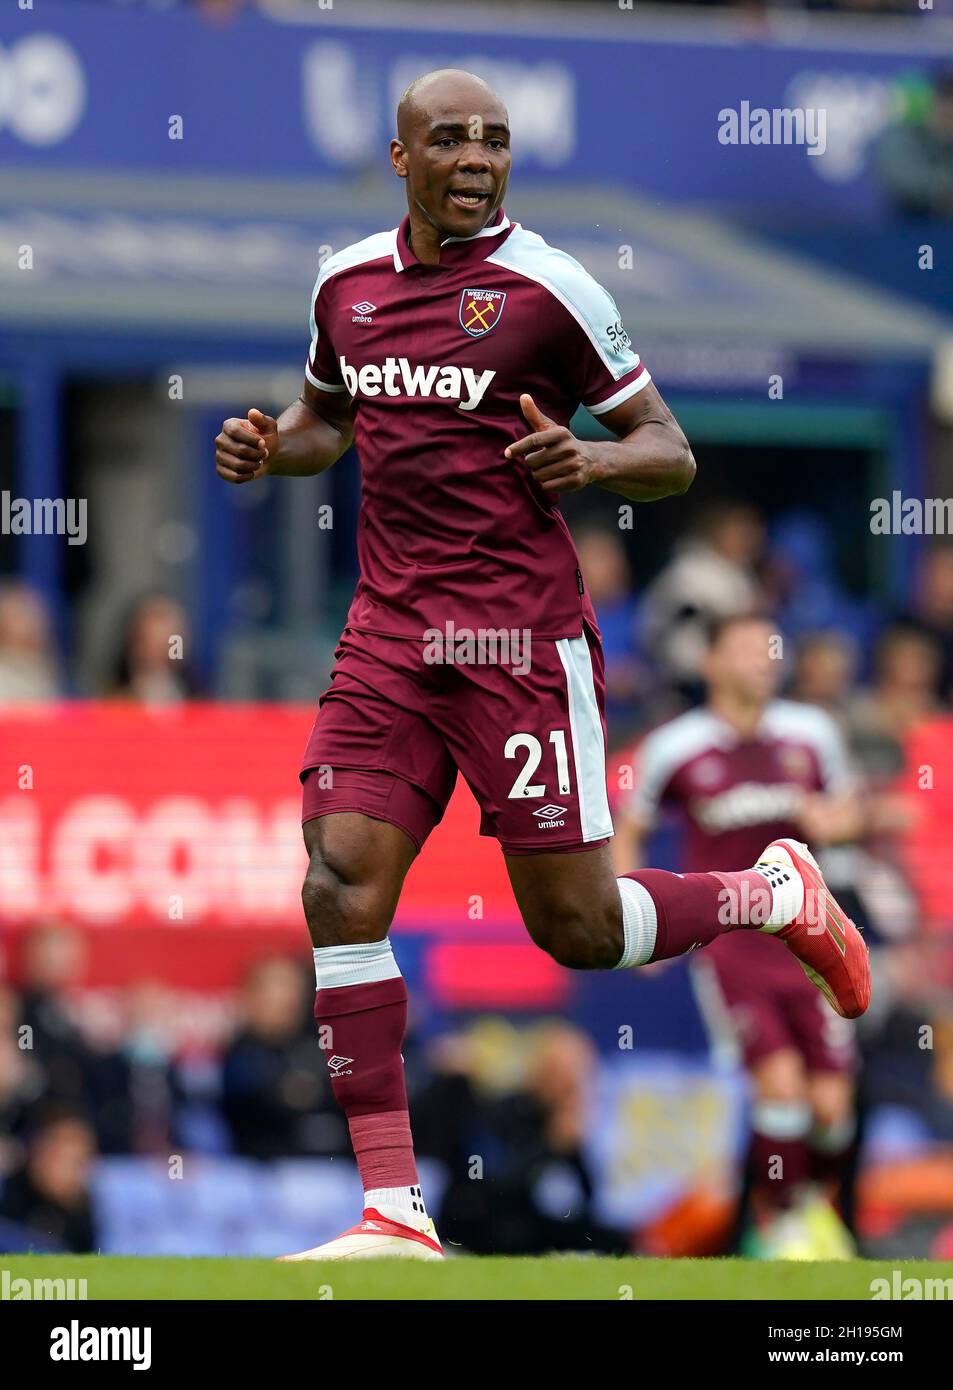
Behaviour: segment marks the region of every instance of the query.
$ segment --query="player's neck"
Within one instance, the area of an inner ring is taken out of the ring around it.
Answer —
[[[418,261],[424,264],[438,264],[441,258],[440,253],[441,244],[448,234],[439,226],[419,204],[411,202],[408,209],[409,215],[409,239],[412,250]]]
[[[708,704],[710,709],[725,722],[742,738],[753,738],[760,724],[765,709],[761,703],[743,701],[731,696],[713,691],[709,697]]]
[[[411,248],[417,260],[424,264],[439,264],[441,259],[441,245],[453,234],[432,220],[427,212],[416,203],[412,202],[408,206],[409,218],[409,240]],[[497,216],[499,212],[494,212],[493,217]]]

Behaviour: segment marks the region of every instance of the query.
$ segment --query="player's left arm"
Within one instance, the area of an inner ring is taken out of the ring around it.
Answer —
[[[650,501],[686,492],[697,470],[688,440],[652,382],[599,417],[601,423],[618,436],[617,441],[580,440],[568,429],[545,417],[528,394],[521,395],[519,404],[533,432],[504,450],[507,458],[522,459],[543,491],[552,494],[573,493],[593,483],[635,501]]]
[[[864,806],[859,796],[853,792],[837,793],[817,792],[806,795],[801,805],[798,818],[801,829],[808,842],[827,845],[851,843],[862,837],[866,829]]]
[[[832,718],[817,709],[815,745],[819,765],[822,789],[804,796],[797,819],[808,842],[829,845],[850,843],[863,836],[867,828],[867,817],[865,803],[861,795],[842,734]]]

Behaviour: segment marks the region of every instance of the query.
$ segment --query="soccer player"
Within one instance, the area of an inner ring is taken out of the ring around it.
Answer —
[[[731,875],[678,876],[650,870],[615,878],[608,842],[612,832],[606,791],[602,661],[598,631],[558,498],[593,484],[644,503],[687,490],[696,469],[687,442],[635,352],[611,298],[574,259],[507,217],[503,205],[511,164],[508,114],[495,93],[473,74],[450,69],[424,75],[401,98],[389,157],[407,192],[408,214],[399,227],[372,236],[331,256],[320,269],[312,299],[311,342],[302,395],[277,421],[254,409],[225,423],[216,441],[217,473],[228,482],[320,473],[356,441],[361,463],[360,579],[302,765],[304,837],[310,861],[302,893],[318,981],[315,1013],[336,1096],[347,1118],[365,1194],[364,1220],[342,1237],[295,1258],[329,1259],[381,1254],[440,1259],[442,1252],[417,1180],[401,1056],[408,995],[387,936],[405,875],[446,806],[459,769],[482,807],[482,832],[500,841],[520,913],[533,940],[565,967],[620,969],[682,953],[721,934],[720,894],[768,887],[767,921],[846,1015],[863,1012],[870,991],[866,949],[832,899],[820,928],[808,930],[805,885],[816,888],[819,874],[803,847],[773,844],[762,866]],[[618,440],[595,443],[575,439],[567,426],[581,401]]]
[[[796,837],[827,844],[854,840],[861,827],[861,809],[838,728],[828,714],[814,706],[776,699],[781,662],[773,657],[774,627],[763,617],[741,616],[714,623],[705,667],[707,703],[655,729],[640,745],[635,789],[616,813],[615,861],[629,869],[640,862],[642,843],[664,806],[677,811],[685,832],[682,866],[693,873],[740,868],[756,859],[766,841]],[[805,1254],[815,1238],[834,1241],[827,1253],[850,1247],[818,1190],[841,1179],[852,1152],[854,1053],[850,1025],[831,1011],[789,954],[779,951],[766,933],[736,932],[719,936],[695,967],[700,999],[711,1019],[724,1018],[735,1038],[752,1084],[751,1138],[747,1165],[754,1217],[764,1235],[759,1248],[766,1253]]]

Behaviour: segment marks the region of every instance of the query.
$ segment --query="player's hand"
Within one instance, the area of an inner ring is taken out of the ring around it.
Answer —
[[[557,425],[540,411],[530,395],[523,393],[520,397],[521,409],[533,432],[505,449],[504,456],[509,459],[523,460],[536,482],[544,492],[555,494],[569,493],[579,491],[593,481],[594,460],[585,442],[578,440],[567,427]]]
[[[215,439],[216,473],[225,481],[236,484],[249,482],[268,473],[268,459],[276,453],[279,442],[277,420],[253,408],[245,419],[231,418],[224,422],[222,432]]]
[[[845,830],[850,828],[856,812],[856,803],[852,797],[820,792],[806,794],[801,801],[797,818],[802,832],[809,843],[821,845],[839,842],[845,838]]]

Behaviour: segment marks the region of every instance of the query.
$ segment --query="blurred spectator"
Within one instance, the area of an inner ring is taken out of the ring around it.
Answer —
[[[530,1033],[522,1080],[503,1094],[495,1094],[481,1073],[480,1025],[461,1037],[443,1040],[437,1059],[437,1075],[413,1101],[416,1151],[443,1161],[448,1180],[437,1221],[444,1239],[474,1254],[538,1254],[571,1250],[623,1254],[629,1248],[625,1234],[599,1224],[594,1215],[594,1182],[583,1151],[592,1078],[598,1063],[592,1043],[578,1028],[561,1023],[544,1025]],[[522,1043],[515,1030],[511,1031],[501,1072],[505,1075]],[[482,1168],[473,1170],[474,1154],[480,1157]]]
[[[858,655],[856,644],[842,633],[831,631],[809,635],[798,644],[795,677],[790,692],[792,698],[824,708],[838,723],[850,751],[852,763],[864,780],[865,838],[884,857],[883,835],[894,835],[910,827],[912,810],[907,798],[891,789],[891,784],[902,768],[905,754],[900,740],[882,726],[881,720],[871,716],[870,697],[857,695],[855,683]],[[890,888],[891,910],[906,923],[911,892],[899,867],[872,869],[866,855],[862,863],[859,850],[850,851],[849,861],[843,849],[825,854],[825,865],[832,883],[836,880],[841,898],[854,901],[854,884],[875,882],[878,894],[885,899],[888,895],[884,874],[896,880]],[[853,910],[855,917],[870,925],[873,913],[855,904]]]
[[[27,933],[24,939],[21,966],[21,1000],[19,1026],[28,1029],[27,1039],[29,1055],[43,1071],[46,1096],[59,1101],[84,1106],[88,1093],[89,1052],[69,1009],[68,993],[81,981],[85,964],[85,948],[81,933],[55,923],[43,923]]]
[[[936,643],[940,653],[940,666],[935,693],[937,697],[949,703],[953,700],[953,544],[946,543],[927,551],[923,559],[912,606],[898,615],[898,622],[919,631]]]
[[[89,1090],[100,1146],[106,1153],[167,1153],[173,1129],[174,1088],[171,1055],[173,1046],[164,1024],[168,1009],[166,989],[149,981],[139,981],[123,991],[121,1036],[117,1048],[90,1045]]]
[[[247,976],[241,1003],[244,1023],[224,1054],[222,1079],[222,1105],[237,1154],[263,1159],[321,1154],[351,1154],[345,1124],[331,1094],[325,1056],[316,1044],[311,1017],[313,993],[305,973],[294,963],[280,956],[259,961]]]
[[[848,637],[835,630],[807,634],[797,645],[795,674],[790,693],[792,698],[820,707],[839,722],[843,722],[853,696],[858,660],[856,644]]]
[[[904,626],[893,626],[884,633],[876,649],[874,681],[869,691],[859,697],[852,712],[852,723],[856,736],[893,741],[900,747],[909,731],[919,722],[936,715],[940,708],[936,695],[942,658],[940,647],[934,637]]]
[[[949,69],[938,76],[926,101],[909,99],[914,90],[907,88],[908,99],[898,117],[882,136],[878,152],[879,169],[886,192],[897,209],[911,216],[953,218],[953,69]]]
[[[865,650],[874,637],[880,621],[879,612],[871,602],[854,598],[846,592],[836,572],[832,539],[827,526],[820,516],[812,512],[796,510],[784,514],[772,524],[765,570],[765,582],[772,610],[777,614],[780,631],[791,637],[822,630],[839,629]]]
[[[26,1159],[7,1178],[0,1193],[0,1242],[11,1248],[10,1227],[22,1231],[25,1245],[33,1233],[45,1247],[77,1253],[92,1252],[97,1245],[89,1192],[92,1164],[96,1148],[94,1131],[80,1113],[52,1106],[37,1121],[28,1138]]]
[[[16,581],[0,584],[0,704],[53,700],[61,693],[49,615],[44,601],[38,593],[27,585]]]
[[[85,945],[80,931],[55,923],[45,923],[25,934],[21,967],[21,994],[19,1028],[27,1030],[24,1050],[41,1077],[44,1097],[81,1109],[95,1128],[99,1148],[106,1153],[123,1153],[164,1147],[165,1138],[151,1145],[145,1137],[155,1132],[155,1120],[143,1109],[144,1098],[133,1094],[133,1080],[142,1081],[142,1075],[121,1050],[90,1044],[75,1019],[70,995],[81,985],[85,967]],[[134,1048],[137,1035],[133,1027],[123,1045]]]
[[[637,607],[628,559],[618,533],[601,527],[586,527],[576,537],[577,550],[585,583],[595,609],[602,637],[606,664],[606,695],[607,717],[611,724],[631,715],[633,704],[639,697],[643,687],[635,642]]]
[[[185,655],[188,648],[189,624],[185,610],[178,601],[165,594],[152,594],[136,601],[123,624],[121,646],[110,690],[111,695],[140,701],[150,707],[176,703],[197,693],[197,687]]]
[[[889,949],[878,953],[885,966],[877,972],[881,995],[872,1022],[880,1026],[867,1028],[865,1089],[868,1103],[903,1107],[920,1116],[934,1136],[948,1142],[953,1140],[953,1092],[942,1076],[943,1048],[918,1045],[925,1022],[934,1026],[937,1033],[944,1035],[953,1017],[953,1000],[949,987],[950,957],[939,942],[915,938],[892,944]]]
[[[764,538],[763,522],[757,512],[745,502],[727,502],[708,507],[697,519],[685,541],[679,545],[675,556],[648,587],[643,600],[643,639],[653,662],[653,672],[693,701],[700,697],[702,664],[707,650],[707,633],[713,620],[754,611],[761,605],[761,589],[757,574]]]
[[[0,983],[0,1176],[11,1167],[17,1151],[14,1137],[21,1129],[28,1108],[42,1094],[43,1080],[41,1073],[30,1063],[30,1052],[20,1045],[21,1037],[18,1027],[18,1002],[12,990]]]

